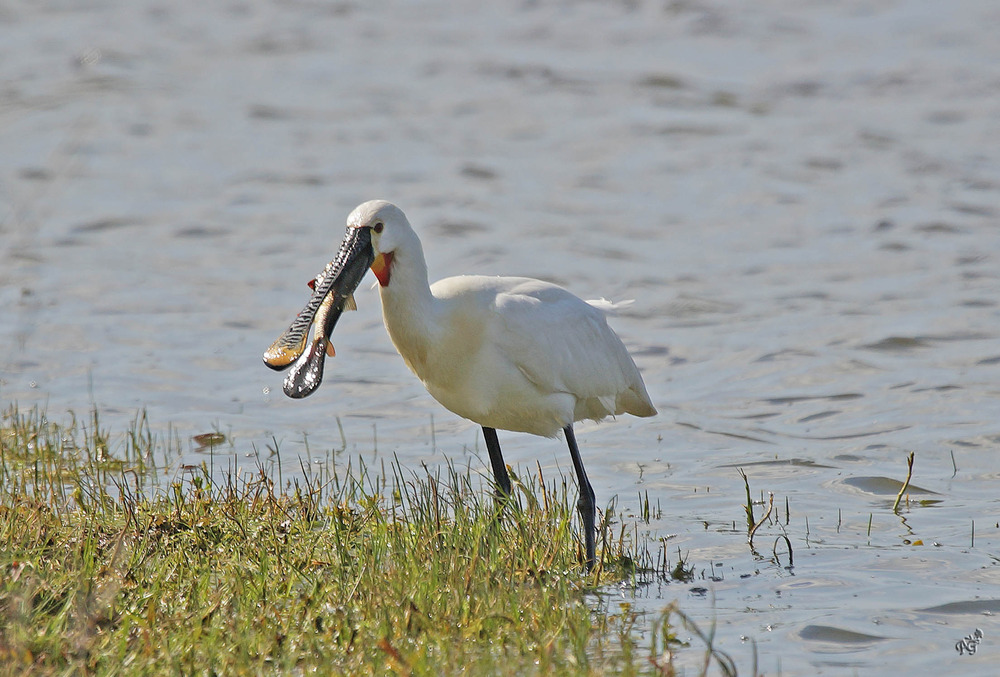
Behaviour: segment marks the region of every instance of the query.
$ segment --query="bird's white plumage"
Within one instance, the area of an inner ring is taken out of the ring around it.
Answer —
[[[429,286],[422,246],[402,212],[389,202],[371,201],[359,206],[348,219],[349,226],[383,225],[371,235],[376,254],[390,255],[388,283],[380,287],[384,323],[397,350],[433,397],[452,412],[486,427],[552,436],[575,421],[628,413],[643,417],[656,414],[638,371],[623,343],[608,325],[603,311],[553,284],[529,278],[472,276],[449,277]]]

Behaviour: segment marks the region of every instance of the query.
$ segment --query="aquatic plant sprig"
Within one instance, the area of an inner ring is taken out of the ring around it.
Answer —
[[[911,451],[907,458],[907,463],[908,469],[906,477],[895,499],[892,509],[894,513],[898,513],[898,508],[902,498],[909,486],[912,476],[915,453]]]

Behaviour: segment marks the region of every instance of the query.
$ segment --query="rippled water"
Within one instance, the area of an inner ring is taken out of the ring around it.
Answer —
[[[766,674],[991,674],[1000,645],[1000,544],[997,481],[1000,476],[1000,267],[1000,9],[994,2],[937,2],[603,3],[317,3],[72,2],[44,1],[0,6],[0,399],[46,406],[52,415],[98,407],[118,430],[141,408],[191,442],[180,464],[205,458],[192,436],[219,428],[237,459],[278,440],[289,474],[306,448],[383,458],[392,453],[412,468],[449,457],[478,469],[478,430],[438,407],[406,370],[383,332],[375,291],[359,289],[359,311],[340,321],[325,386],[308,401],[287,401],[259,356],[307,298],[306,284],[335,252],[347,213],[360,201],[381,196],[400,204],[424,239],[432,277],[471,272],[544,276],[588,298],[637,299],[614,324],[637,357],[660,417],[581,427],[579,436],[600,501],[635,510],[642,492],[663,510],[649,529],[696,568],[695,582],[651,584],[619,598],[651,614],[673,599],[702,623],[718,622],[718,642],[748,674],[753,639]],[[502,435],[507,461],[525,468],[570,469],[561,441]],[[742,467],[757,499],[773,491],[781,525],[768,525],[746,546]],[[915,453],[913,488],[898,517],[891,510],[911,450]],[[985,633],[976,656],[958,655],[954,643],[979,628]],[[794,567],[771,549],[782,532],[793,545]]]

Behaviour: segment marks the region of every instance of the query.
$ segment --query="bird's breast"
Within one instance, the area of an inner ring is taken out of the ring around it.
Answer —
[[[400,303],[395,299],[383,297],[383,317],[387,331],[394,345],[411,371],[426,384],[431,384],[440,389],[458,390],[469,376],[477,354],[482,350],[484,331],[484,319],[477,313],[446,303],[418,304]]]

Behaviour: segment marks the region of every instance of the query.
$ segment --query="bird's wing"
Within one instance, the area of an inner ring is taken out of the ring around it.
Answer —
[[[556,285],[527,280],[497,294],[495,305],[499,317],[494,338],[497,345],[528,379],[542,391],[571,393],[579,400],[598,399],[610,415],[616,412],[616,398],[642,381],[637,369],[620,339],[608,325],[603,312]]]

